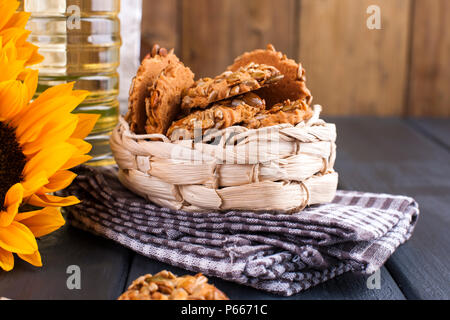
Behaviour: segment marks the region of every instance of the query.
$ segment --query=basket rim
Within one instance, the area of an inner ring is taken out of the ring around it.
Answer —
[[[228,127],[214,132],[215,133],[202,136],[202,141],[194,141],[194,139],[186,139],[183,141],[191,141],[196,144],[200,143],[204,144],[219,136],[228,137],[222,141],[226,142],[230,136],[232,140],[227,142],[231,142],[236,141],[246,135],[255,134],[260,134],[268,131],[288,129],[297,129],[304,130],[316,126],[332,125],[335,126],[334,124],[325,122],[325,121],[319,118],[322,111],[322,106],[316,104],[312,107],[314,112],[313,117],[306,121],[301,122],[295,126],[288,123],[279,124],[272,126],[255,129],[250,129],[237,125]],[[173,140],[163,134],[137,134],[132,132],[129,124],[122,115],[120,115],[118,124],[113,131],[121,131],[120,135],[124,136],[124,137],[138,141],[143,140],[150,143],[155,141],[160,142],[173,144],[181,140]]]

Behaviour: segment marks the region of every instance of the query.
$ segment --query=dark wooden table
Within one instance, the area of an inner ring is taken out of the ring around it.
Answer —
[[[327,120],[336,123],[338,128],[338,157],[336,168],[340,175],[340,189],[409,195],[413,197],[420,203],[421,217],[412,239],[397,250],[381,271],[381,289],[367,289],[367,277],[347,274],[287,299],[450,299],[450,120],[415,120],[356,118],[332,118]],[[35,268],[16,259],[16,268],[10,273],[0,272],[0,295],[15,299],[116,299],[133,280],[141,275],[166,269],[184,275],[186,271],[140,256],[110,241],[67,226],[38,242],[44,263],[44,268]],[[232,283],[213,278],[213,282],[233,299],[286,299]],[[70,265],[78,265],[81,270],[81,290],[69,290],[65,284],[69,275],[65,272]]]

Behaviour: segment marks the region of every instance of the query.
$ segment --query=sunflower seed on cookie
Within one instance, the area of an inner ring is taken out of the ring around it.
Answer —
[[[214,78],[203,78],[197,81],[194,86],[187,90],[182,102],[182,110],[187,113],[194,108],[207,108],[210,104],[249,92],[254,91],[266,86],[274,84],[283,79],[284,76],[275,67],[251,62],[233,71],[227,71]]]
[[[313,115],[314,113],[310,106],[307,103],[305,99],[298,99],[300,100],[292,101],[288,100],[283,103],[276,104],[271,108],[267,110],[264,110],[255,115],[253,119],[246,120],[243,126],[244,126],[250,129],[256,129],[264,127],[268,127],[280,124],[287,123],[294,125],[296,125],[303,121],[309,120]]]
[[[244,122],[249,121],[254,118],[257,113],[265,109],[265,101],[253,93],[250,92],[243,95],[217,102],[211,107],[205,110],[201,109],[194,111],[187,116],[179,120],[174,122],[167,132],[167,137],[174,137],[174,134],[185,139],[193,139],[196,130],[200,130],[202,134],[207,130],[212,129],[220,130]]]
[[[227,296],[214,286],[208,283],[208,279],[200,273],[194,276],[188,276],[178,277],[170,272],[166,271],[162,271],[155,275],[148,274],[137,279],[133,282],[126,292],[121,295],[117,300],[229,300]]]
[[[263,64],[272,66],[278,69],[285,78],[271,86],[264,87],[256,92],[266,101],[268,108],[278,103],[282,103],[286,100],[297,101],[295,100],[305,99],[309,106],[312,101],[312,94],[306,86],[306,82],[305,71],[301,64],[291,59],[288,59],[286,55],[280,52],[277,52],[273,46],[269,44],[266,49],[260,49],[245,53],[235,59],[233,65],[229,66],[228,70],[232,72],[236,71],[252,62],[259,64]]]

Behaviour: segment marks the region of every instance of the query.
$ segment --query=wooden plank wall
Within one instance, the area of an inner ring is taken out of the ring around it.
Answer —
[[[323,104],[326,115],[422,116],[450,117],[450,0],[143,0],[142,55],[146,54],[154,42],[175,49],[180,58],[200,77],[219,75],[240,53],[273,43],[277,49],[302,62],[307,71],[307,82],[314,95],[316,103]],[[381,10],[381,30],[368,30],[366,23],[369,15],[366,11],[370,5],[378,5]]]
[[[408,113],[419,116],[443,116],[450,117],[450,1],[446,0],[416,0],[415,4],[413,19],[414,23],[413,28],[411,65],[410,76],[410,84],[408,96]]]

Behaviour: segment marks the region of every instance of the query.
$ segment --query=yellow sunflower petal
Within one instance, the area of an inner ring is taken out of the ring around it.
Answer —
[[[38,267],[42,267],[42,261],[41,256],[38,250],[37,250],[32,254],[18,254],[19,257],[23,260],[29,263],[34,266]]]
[[[76,155],[81,155],[86,154],[90,152],[92,148],[92,145],[86,141],[82,139],[74,138],[69,138],[67,141],[67,143],[69,143],[75,146],[77,149]]]
[[[8,81],[0,82],[0,121],[8,120],[12,118],[21,112],[26,102],[23,97],[26,96],[27,89],[20,81],[12,80]]]
[[[75,129],[77,125],[78,118],[73,114],[68,114],[63,118],[59,118],[55,117],[54,121],[50,121],[44,126],[40,135],[33,142],[22,144],[23,154],[28,155],[34,154],[41,150],[56,144],[66,141],[71,135]]]
[[[71,97],[61,96],[61,97],[52,99],[38,106],[31,107],[31,105],[26,108],[25,110],[12,120],[13,125],[17,128],[15,133],[20,144],[34,141],[42,132],[45,126],[56,118],[64,119],[81,101]]]
[[[35,174],[36,175],[31,175],[25,176],[23,181],[21,183],[24,189],[24,193],[23,198],[27,198],[40,189],[45,185],[49,183],[49,181],[47,177],[47,173],[44,171],[40,171]]]
[[[4,270],[5,271],[10,271],[13,269],[14,265],[14,257],[12,253],[8,251],[3,249],[0,246],[0,268]]]
[[[0,37],[3,37],[3,43],[12,42],[17,50],[17,60],[23,60],[24,66],[29,66],[43,61],[43,57],[38,52],[38,47],[27,41],[30,31],[26,30],[25,27],[29,18],[30,14],[25,12],[16,12],[16,8],[18,7],[19,1],[3,0],[0,3],[0,10],[1,14],[0,21]],[[5,68],[0,68],[2,70]]]
[[[20,4],[19,1],[4,1],[2,0],[0,3],[0,10],[2,17],[2,19],[0,19],[0,29],[3,29],[7,24],[10,19],[11,19],[18,8]]]
[[[6,194],[4,204],[6,211],[0,212],[0,227],[6,227],[10,225],[14,219],[17,214],[19,206],[22,203],[24,190],[21,184],[17,183],[10,188]]]
[[[19,76],[19,80],[22,80],[27,89],[28,95],[26,100],[27,102],[31,100],[34,96],[37,88],[38,82],[38,78],[39,70],[27,69],[26,70],[22,72]]]
[[[86,162],[92,159],[92,156],[86,155],[76,155],[78,156],[74,156],[61,167],[61,170],[67,170],[73,168]]]
[[[28,198],[27,202],[32,205],[40,207],[62,207],[71,206],[80,203],[80,199],[79,201],[75,196],[64,197],[60,197],[51,195],[43,194],[33,194],[32,196]]]
[[[78,124],[76,129],[74,133],[73,133],[71,137],[74,138],[83,139],[87,137],[94,127],[100,116],[99,114],[77,114],[79,118]]]
[[[49,183],[44,186],[40,191],[39,193],[50,193],[58,191],[64,189],[70,185],[77,176],[76,174],[70,171],[64,170],[57,172],[49,178]]]
[[[71,94],[73,87],[75,83],[71,82],[72,83],[61,84],[50,88],[46,90],[41,94],[39,96],[32,104],[33,105],[39,105],[51,99],[56,98],[62,96],[66,96]]]
[[[16,80],[19,74],[24,70],[25,60],[17,60],[16,55],[17,50],[15,47],[13,42],[9,42],[3,47],[0,44],[0,81]]]
[[[63,96],[67,99],[68,98],[74,98],[79,101],[83,101],[89,94],[89,92],[84,90],[73,90],[74,82],[70,82],[72,83],[61,84],[50,88],[45,91],[34,101],[33,100],[32,106],[38,106],[39,109],[41,104],[52,99],[59,98]]]
[[[31,254],[35,252],[38,248],[36,240],[32,232],[24,225],[14,220],[8,227],[0,227],[0,247],[10,252],[26,254]]]
[[[48,123],[58,118],[63,119],[66,117],[84,100],[85,96],[78,97],[72,96],[62,96],[57,98],[51,99],[40,105],[32,107],[30,105],[25,111],[14,118],[12,122],[16,128],[16,135],[20,144],[22,144],[36,140]]]
[[[5,30],[7,28],[11,28],[15,27],[23,29],[24,28],[25,28],[29,18],[31,14],[27,12],[17,12],[13,14],[9,20],[4,26]]]
[[[61,170],[67,170],[75,167],[92,159],[92,157],[86,154],[91,151],[92,147],[93,146],[89,143],[81,139],[77,139],[71,138],[67,140],[67,142],[73,145],[77,148],[77,150],[74,154],[61,168]]]
[[[26,61],[24,66],[31,66],[39,63],[43,61],[44,57],[38,53],[39,47],[36,46],[28,42],[23,43],[25,44],[20,45],[17,49],[18,55],[18,59]]]
[[[0,82],[7,81],[13,79],[13,80],[17,79],[18,75],[20,74],[24,67],[24,62],[22,61],[14,61],[10,63],[0,63],[0,67],[2,71],[0,74]]]
[[[41,171],[45,171],[48,177],[52,176],[55,172],[59,170],[71,157],[76,151],[76,149],[74,146],[67,143],[60,143],[60,144],[46,148],[42,150],[37,154],[30,159],[25,166],[23,172],[24,176],[34,176]]]
[[[56,230],[57,230],[65,224],[65,221],[59,209],[51,207],[47,207],[43,209],[38,211],[21,213],[17,216],[16,220],[27,226],[31,231],[35,237],[42,237],[51,233]]]
[[[2,37],[3,41],[5,44],[11,41],[13,41],[17,49],[20,45],[21,39],[25,39],[28,38],[28,37],[31,32],[27,30],[15,27],[0,31],[0,36]]]

